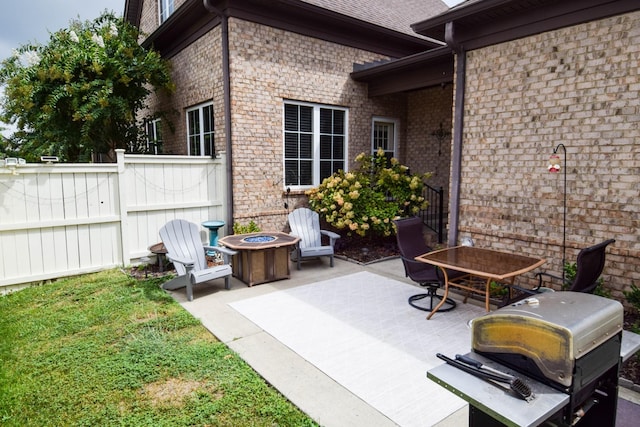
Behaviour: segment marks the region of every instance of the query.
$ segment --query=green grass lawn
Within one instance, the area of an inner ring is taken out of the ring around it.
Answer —
[[[231,426],[309,426],[316,424],[270,386],[230,349],[218,341],[190,314],[158,287],[162,279],[137,281],[118,269],[104,272],[60,280],[50,284],[29,288],[0,298],[0,426],[96,426],[111,425],[134,426],[194,426],[198,425]]]

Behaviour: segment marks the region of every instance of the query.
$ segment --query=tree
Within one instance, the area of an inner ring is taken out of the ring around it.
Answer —
[[[0,101],[3,122],[15,124],[17,128],[13,140],[18,144],[21,157],[33,161],[43,155],[56,155],[62,160],[74,162],[90,160],[92,153],[112,153],[114,149],[137,144],[144,129],[136,120],[136,115],[144,106],[145,99],[153,90],[173,90],[169,65],[157,52],[143,48],[138,43],[139,33],[136,28],[111,14],[106,12],[92,22],[71,21],[70,28],[51,33],[48,45],[27,44],[14,51],[14,55],[1,63],[0,70],[0,84],[5,84],[4,95]]]

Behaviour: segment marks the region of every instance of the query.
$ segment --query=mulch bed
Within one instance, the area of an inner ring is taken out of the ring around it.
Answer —
[[[364,264],[370,263],[391,257],[395,257],[400,256],[395,237],[396,236],[386,237],[363,238],[358,236],[348,236],[344,235],[335,242],[335,254],[344,258]]]

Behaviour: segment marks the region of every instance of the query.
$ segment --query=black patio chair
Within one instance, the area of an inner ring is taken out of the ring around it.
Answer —
[[[570,291],[588,293],[593,293],[597,287],[598,281],[604,269],[607,246],[615,242],[615,239],[609,239],[600,243],[590,247],[582,249],[577,256],[576,265],[576,275],[572,282],[565,278],[563,283],[563,277],[544,272],[535,274],[539,281],[538,285],[533,291],[539,290],[543,284],[543,278],[547,277],[551,279],[559,280],[562,284],[563,289]]]
[[[405,275],[415,282],[422,286],[427,288],[427,292],[411,296],[408,300],[409,304],[415,308],[428,312],[432,310],[444,298],[436,292],[444,283],[444,278],[442,273],[438,267],[415,260],[415,257],[432,251],[433,249],[428,246],[425,242],[423,232],[423,225],[422,220],[418,217],[405,218],[407,219],[393,220],[396,227],[396,237],[398,246],[405,271]],[[456,302],[448,297],[445,303],[437,312],[444,312],[452,310],[456,306]],[[449,277],[456,277],[464,273],[446,271]],[[424,299],[428,299],[428,305],[421,305],[416,303]]]

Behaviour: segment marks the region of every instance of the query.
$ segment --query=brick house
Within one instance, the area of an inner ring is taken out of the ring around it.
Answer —
[[[282,229],[286,221],[285,201],[292,207],[307,189],[338,168],[349,167],[356,155],[382,144],[414,172],[434,172],[431,183],[449,190],[449,245],[456,244],[462,236],[472,236],[476,244],[519,251],[548,258],[547,269],[559,272],[564,251],[569,262],[580,248],[614,237],[617,242],[609,248],[605,280],[617,298],[633,283],[640,286],[640,193],[639,123],[640,119],[640,4],[634,0],[469,0],[449,10],[440,0],[272,0],[126,0],[125,17],[148,35],[141,43],[154,47],[172,61],[176,92],[171,98],[155,97],[148,101],[148,113],[167,112],[161,121],[149,121],[151,135],[162,129],[163,151],[181,154],[204,155],[227,152],[230,202],[227,221],[255,221],[264,229]],[[562,142],[560,153],[567,166],[566,248],[563,252],[563,174],[547,173],[548,156]],[[310,159],[296,148],[312,147]]]
[[[169,112],[162,119],[149,122],[150,134],[161,133],[164,153],[203,155],[225,151],[229,162],[229,193],[233,202],[227,219],[243,223],[253,220],[263,229],[282,229],[286,223],[285,202],[292,208],[304,195],[304,191],[339,169],[346,169],[359,152],[372,152],[372,134],[385,135],[376,140],[418,173],[439,169],[434,185],[448,185],[449,147],[441,147],[439,158],[429,159],[411,152],[437,142],[434,137],[425,137],[442,125],[446,130],[451,128],[452,84],[442,87],[439,83],[452,82],[453,58],[448,47],[442,53],[444,64],[430,72],[412,76],[410,81],[421,90],[409,93],[396,86],[393,93],[369,96],[367,83],[350,78],[356,64],[372,64],[423,53],[444,44],[415,33],[409,26],[418,19],[433,16],[448,10],[441,0],[281,0],[277,1],[251,0],[208,1],[198,0],[128,0],[125,7],[125,17],[148,36],[141,43],[153,47],[171,60],[176,91],[171,98],[156,97],[148,100],[148,113]],[[410,114],[420,114],[420,121],[411,120]],[[166,125],[170,120],[175,129],[172,133]]]

